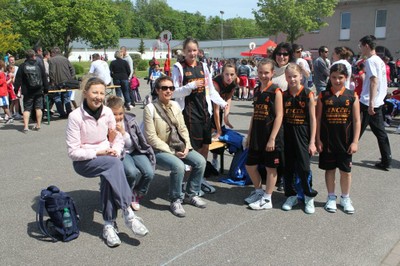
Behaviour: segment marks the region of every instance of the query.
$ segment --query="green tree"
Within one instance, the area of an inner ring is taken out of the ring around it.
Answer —
[[[7,20],[9,21],[1,22],[0,23],[0,54],[4,54],[8,52],[15,52],[19,50],[22,46],[21,42],[19,40],[21,36],[20,34],[14,32],[13,27],[11,21]]]
[[[305,33],[313,30],[317,30],[328,24],[321,19],[323,18],[332,16],[338,1],[336,0],[258,0],[258,11],[253,12],[255,16],[257,24],[263,29],[267,35],[275,35],[279,33],[283,33],[287,35],[287,41],[292,43]]]
[[[97,0],[95,1],[85,0],[20,0],[20,10],[18,22],[20,29],[23,29],[24,37],[29,40],[31,46],[39,42],[46,47],[59,46],[64,53],[68,53],[70,45],[73,41],[82,40],[90,43],[95,47],[100,47],[107,48],[111,46],[117,45],[119,37],[119,31],[115,23],[115,18],[116,14],[112,4],[111,0]]]
[[[144,43],[143,38],[142,38],[139,45],[138,49],[138,53],[139,52],[142,54],[146,53],[145,52],[145,47]]]

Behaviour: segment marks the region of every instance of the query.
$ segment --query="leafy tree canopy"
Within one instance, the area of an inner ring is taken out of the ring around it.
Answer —
[[[22,46],[22,44],[19,40],[20,38],[20,34],[16,33],[14,33],[11,21],[7,20],[8,21],[0,22],[0,54],[5,54],[8,52],[15,52],[19,50]]]
[[[287,41],[292,43],[304,34],[304,33],[319,29],[322,27],[328,25],[321,19],[333,15],[336,6],[338,1],[336,0],[258,0],[258,4],[259,10],[253,12],[257,23],[264,30],[266,35],[275,35],[279,33],[283,33],[287,35]]]

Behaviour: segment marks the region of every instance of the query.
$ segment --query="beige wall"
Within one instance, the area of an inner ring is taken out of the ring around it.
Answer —
[[[341,1],[336,10],[333,16],[324,20],[330,25],[321,29],[319,33],[312,34],[308,33],[296,41],[304,46],[305,50],[310,50],[317,49],[322,45],[327,45],[331,52],[333,48],[339,46],[346,46],[351,48],[355,53],[359,52],[358,46],[359,40],[366,35],[374,35],[375,31],[375,22],[376,10],[384,9],[387,10],[386,38],[377,40],[377,45],[382,45],[389,49],[395,59],[400,58],[400,0],[354,0],[352,1]],[[339,40],[341,12],[351,12],[350,40]],[[278,42],[285,41],[286,37],[280,34],[275,40]]]

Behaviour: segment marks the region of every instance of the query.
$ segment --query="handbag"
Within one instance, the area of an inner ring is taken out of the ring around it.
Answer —
[[[168,145],[176,151],[181,152],[182,152],[186,149],[186,145],[182,138],[177,130],[175,125],[173,125],[170,119],[163,108],[159,105],[158,101],[156,101],[155,103],[154,101],[154,106],[160,116],[169,126],[171,130],[168,141]]]

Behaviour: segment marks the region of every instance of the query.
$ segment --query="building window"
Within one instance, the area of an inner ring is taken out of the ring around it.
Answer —
[[[378,38],[385,38],[386,36],[386,26],[387,14],[387,10],[377,10],[376,12],[375,31],[375,37]]]
[[[350,33],[351,17],[351,13],[349,12],[345,12],[341,13],[341,21],[340,36],[340,40],[350,40]]]

